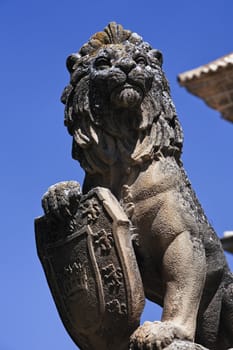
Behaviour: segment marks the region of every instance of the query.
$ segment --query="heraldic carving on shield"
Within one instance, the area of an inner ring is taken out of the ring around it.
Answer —
[[[144,296],[142,283],[132,245],[131,224],[120,204],[108,189],[99,187],[93,189],[87,195],[82,195],[79,184],[73,181],[67,181],[51,186],[43,198],[42,203],[46,215],[36,219],[35,223],[38,254],[59,313],[65,327],[76,344],[82,349],[123,350],[128,348],[129,337],[139,324],[140,315],[144,306]]]

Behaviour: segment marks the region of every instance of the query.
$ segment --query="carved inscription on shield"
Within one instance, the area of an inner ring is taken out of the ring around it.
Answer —
[[[93,239],[93,243],[96,250],[99,249],[101,253],[101,254],[106,255],[110,253],[112,247],[114,242],[112,233],[110,232],[106,232],[106,230],[105,229],[101,229],[101,230],[97,232],[92,234]]]
[[[85,223],[90,224],[94,223],[98,218],[100,214],[101,210],[100,204],[99,203],[96,197],[95,196],[91,198],[90,198],[85,201],[82,201],[82,203],[80,203],[79,210],[81,214],[82,219]]]
[[[109,293],[112,294],[118,294],[120,286],[122,285],[123,276],[121,268],[119,267],[116,268],[113,264],[109,264],[108,266],[102,268],[102,274],[104,282],[108,287],[109,289]]]
[[[82,263],[77,260],[73,263],[71,263],[64,267],[63,272],[60,277],[63,282],[63,287],[64,293],[67,297],[71,297],[77,293],[82,290],[88,290],[88,282],[87,271],[85,267],[85,264]]]
[[[113,299],[113,300],[107,303],[107,310],[111,313],[116,313],[121,314],[123,315],[127,313],[127,308],[125,303],[120,303],[118,299]]]
[[[100,199],[99,199],[94,192],[93,195],[86,198],[85,197],[81,200],[79,210],[79,217],[82,217],[82,220],[87,223],[89,229],[91,242],[90,246],[93,254],[94,263],[97,267],[101,281],[100,282],[103,298],[104,307],[107,318],[114,313],[116,318],[116,316],[123,318],[127,313],[127,292],[120,259],[114,241],[114,237],[112,219],[108,212],[107,212]]]

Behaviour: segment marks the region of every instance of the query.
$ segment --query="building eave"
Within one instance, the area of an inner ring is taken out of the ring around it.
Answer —
[[[219,111],[225,120],[233,122],[233,52],[216,60],[204,65],[194,69],[187,71],[183,73],[179,74],[178,79],[180,85],[185,87],[191,93],[203,99],[207,105]]]
[[[223,249],[228,252],[233,253],[233,232],[232,234],[228,236],[224,236],[221,240],[222,246],[223,244]]]

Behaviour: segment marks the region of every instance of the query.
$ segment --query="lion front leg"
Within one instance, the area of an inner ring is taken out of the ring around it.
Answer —
[[[131,345],[130,349],[152,349],[161,350],[170,344],[174,339],[178,339],[194,341],[197,315],[203,288],[204,287],[206,272],[205,254],[201,241],[191,236],[190,232],[186,231],[177,236],[166,248],[163,256],[162,269],[163,282],[165,287],[164,306],[161,322],[147,322],[136,330],[131,339]]]
[[[164,301],[164,306],[163,310],[162,321],[171,321],[185,328],[186,336],[193,341],[195,335],[196,325],[196,320],[202,293],[204,286],[206,274],[206,263],[204,247],[200,240],[191,236],[190,232],[186,231],[176,237],[166,250],[163,259],[163,279],[166,287],[166,291]]]
[[[74,216],[77,211],[80,199],[82,195],[80,186],[78,182],[74,181],[63,181],[49,187],[48,191],[44,195],[42,199],[42,206],[48,223],[57,231],[58,227],[60,229],[65,227],[69,230],[73,229],[74,220]]]

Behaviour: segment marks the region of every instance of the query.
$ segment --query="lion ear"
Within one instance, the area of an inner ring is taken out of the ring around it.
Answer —
[[[163,57],[162,52],[156,49],[154,49],[150,51],[150,53],[152,56],[152,57],[156,58],[159,62],[162,67],[163,61]]]
[[[69,72],[69,73],[73,73],[75,64],[80,58],[82,56],[79,54],[72,54],[69,56],[68,57],[66,61],[66,66]]]

